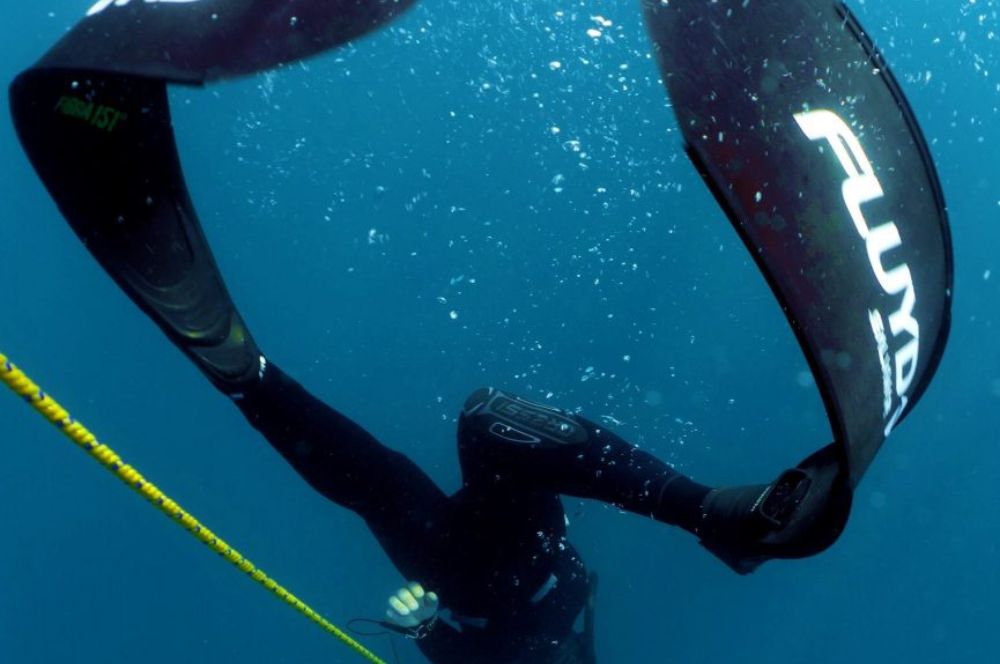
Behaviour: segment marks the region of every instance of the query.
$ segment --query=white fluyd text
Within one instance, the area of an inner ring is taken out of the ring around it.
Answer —
[[[883,258],[889,251],[902,246],[902,239],[895,222],[888,220],[872,228],[862,212],[862,205],[883,197],[884,191],[858,138],[843,119],[830,110],[815,110],[794,115],[795,119],[802,130],[811,141],[826,139],[847,176],[842,185],[842,195],[858,234],[865,243],[868,260],[876,280],[887,295],[902,298],[898,308],[888,316],[889,327],[894,339],[894,390],[899,402],[895,410],[883,407],[884,432],[887,437],[901,416],[908,402],[908,394],[915,376],[919,358],[919,324],[913,314],[917,299],[912,273],[905,261],[888,270],[883,266]],[[883,359],[885,335],[879,338],[882,315],[878,310],[868,312],[879,349],[880,363],[886,369]]]

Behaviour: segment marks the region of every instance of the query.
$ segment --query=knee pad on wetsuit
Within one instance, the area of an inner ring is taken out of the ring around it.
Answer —
[[[576,418],[561,410],[529,401],[493,388],[481,388],[470,395],[466,401],[459,419],[459,439],[466,438],[485,444],[494,443],[548,447],[581,444],[588,440],[588,433]]]
[[[481,388],[469,396],[462,410],[458,424],[458,452],[464,480],[467,485],[492,485],[502,478],[517,476],[524,464],[537,460],[533,453],[550,454],[571,446],[585,446],[590,435],[576,418],[560,410],[528,401],[492,388]]]

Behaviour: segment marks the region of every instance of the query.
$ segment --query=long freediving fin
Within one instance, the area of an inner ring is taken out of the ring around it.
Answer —
[[[11,87],[10,101],[16,129],[29,158],[64,216],[95,258],[141,309],[223,390],[230,393],[257,375],[260,354],[231,300],[202,231],[186,186],[173,134],[166,88],[168,82],[194,84],[267,69],[333,48],[381,26],[410,6],[414,0],[189,0],[185,2],[102,0],[34,66],[17,77]]]
[[[907,101],[879,52],[844,3],[827,0],[786,0],[782,2],[643,0],[646,22],[689,155],[734,224],[785,311],[810,364],[825,403],[836,442],[798,465],[811,476],[812,485],[788,526],[770,536],[771,544],[750,568],[767,558],[810,555],[834,543],[846,522],[852,492],[892,429],[911,411],[934,375],[948,336],[953,275],[950,237],[943,196],[927,145]]]

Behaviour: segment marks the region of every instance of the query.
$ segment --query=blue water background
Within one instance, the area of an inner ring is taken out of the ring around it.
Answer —
[[[421,464],[448,491],[459,485],[453,435],[457,408],[470,390],[487,383],[618,422],[618,431],[709,484],[765,480],[829,439],[828,424],[804,360],[773,298],[726,220],[684,157],[635,2],[474,2],[426,0],[390,30],[304,65],[203,90],[172,91],[181,154],[203,223],[235,299],[267,354],[315,392]],[[939,167],[952,215],[957,273],[954,332],[938,377],[921,404],[885,448],[859,489],[851,524],[835,548],[814,559],[769,564],[748,578],[738,577],[702,551],[690,536],[595,503],[567,500],[571,537],[602,579],[597,625],[600,662],[992,662],[997,652],[1000,431],[1000,283],[999,1],[884,0],[852,3],[891,62],[918,114]],[[335,622],[380,614],[384,598],[402,581],[357,518],[315,495],[110,282],[56,212],[5,121],[0,123],[1,351],[9,355],[154,482]],[[144,504],[10,396],[0,399],[0,663],[352,662],[351,653],[246,580]],[[7,82],[41,55],[87,8],[80,0],[4,3],[0,79]],[[587,36],[595,15],[614,22],[599,40]],[[423,662],[411,644],[401,645],[404,662]]]

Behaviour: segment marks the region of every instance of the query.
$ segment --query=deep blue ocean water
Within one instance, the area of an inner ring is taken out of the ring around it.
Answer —
[[[390,28],[345,49],[274,73],[207,88],[172,90],[177,135],[190,187],[229,287],[265,352],[308,387],[417,461],[449,492],[459,486],[454,434],[456,411],[469,391],[488,383],[596,417],[708,484],[765,480],[828,440],[829,426],[803,357],[775,301],[729,224],[685,159],[635,2],[426,0]],[[991,662],[1000,646],[997,483],[1000,473],[1000,315],[1000,124],[1000,2],[993,0],[885,0],[851,3],[886,54],[915,108],[937,162],[950,208],[956,258],[954,328],[945,360],[926,398],[887,444],[858,491],[850,527],[832,550],[811,560],[772,563],[741,579],[701,550],[690,536],[595,503],[567,500],[571,538],[602,579],[598,609],[600,662],[716,663]],[[1,352],[5,352],[130,462],[275,577],[336,622],[381,613],[385,597],[402,581],[358,519],[315,495],[112,284],[59,216],[5,121],[0,124]],[[0,468],[0,663],[352,662],[352,654],[221,562],[129,492],[13,398],[0,396],[3,459]],[[4,3],[0,79],[10,82],[88,9],[83,0]],[[597,15],[612,22],[599,41],[586,36]],[[404,663],[424,661],[410,644],[400,644]]]

